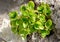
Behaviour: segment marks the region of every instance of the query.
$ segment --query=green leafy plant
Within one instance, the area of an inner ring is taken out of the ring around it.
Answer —
[[[19,35],[25,38],[26,38],[26,36],[32,33],[36,32],[40,33],[40,36],[44,38],[45,37],[50,34],[50,32],[52,29],[53,23],[52,25],[52,20],[49,18],[51,14],[51,10],[49,6],[49,4],[43,3],[42,3],[36,8],[35,9],[35,5],[33,1],[28,1],[30,2],[25,5],[20,6],[20,9],[21,15],[18,14],[18,11],[13,11],[9,13],[10,20],[11,28],[11,29],[14,33]]]

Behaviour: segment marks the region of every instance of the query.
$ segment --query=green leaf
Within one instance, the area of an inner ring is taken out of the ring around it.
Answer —
[[[24,16],[28,16],[28,11],[26,10],[27,11],[23,11],[22,14]]]
[[[27,35],[27,31],[21,30],[23,31],[19,33],[22,33],[20,35],[25,39],[26,38],[28,34]]]
[[[15,34],[17,33],[17,31],[16,27],[11,27],[12,32]]]
[[[11,26],[16,26],[16,21],[10,21]]]
[[[49,6],[49,4],[41,3],[42,4],[37,7],[38,13],[43,14],[47,16],[50,16],[51,14],[51,10]]]
[[[46,22],[45,15],[40,14],[39,19],[40,17],[40,22]]]
[[[23,4],[20,8],[21,13],[22,12],[26,10],[26,6],[24,5]]]
[[[21,18],[24,23],[29,23],[26,21],[29,21],[28,18],[29,17],[23,17]]]
[[[13,11],[9,13],[9,17],[12,19],[17,17],[18,12],[17,11]]]
[[[23,16],[28,16],[28,14],[27,7],[24,5],[23,4],[20,8],[20,10]]]
[[[30,29],[28,28],[24,29],[23,28],[20,32],[22,37],[26,38],[27,35],[30,34]]]
[[[29,14],[30,18],[29,17],[30,22],[35,22],[36,18],[36,15],[33,13],[31,13]]]
[[[26,28],[27,28],[28,24],[24,23],[23,22],[23,27]]]
[[[41,30],[40,33],[41,33],[41,37],[44,38],[51,33],[49,32],[51,31]]]
[[[29,4],[28,2],[27,6],[29,9],[34,9],[35,5],[33,1],[29,1]]]
[[[51,14],[51,9],[46,7],[47,8],[43,10],[43,12],[46,16],[50,16]]]
[[[35,29],[37,29],[40,30],[38,29],[43,30],[44,28],[44,27],[40,21],[37,21],[35,25],[34,24]]]
[[[48,28],[50,28],[52,25],[52,20],[51,19],[47,20],[47,22],[45,23],[45,27]]]
[[[41,15],[43,12],[44,7],[42,6],[40,6],[38,7],[37,8],[38,11]]]

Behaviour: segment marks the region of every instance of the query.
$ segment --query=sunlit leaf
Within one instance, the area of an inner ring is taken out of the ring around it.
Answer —
[[[17,14],[18,14],[17,11],[13,11],[9,13],[9,17],[12,18],[16,18]]]
[[[52,25],[52,20],[51,19],[47,20],[47,22],[45,23],[45,27],[48,28],[50,28]]]
[[[33,1],[29,1],[28,6],[29,9],[34,9],[35,5]]]
[[[37,21],[35,25],[34,24],[35,29],[38,29],[39,31],[39,29],[43,30],[44,28],[44,27],[40,21]]]
[[[39,17],[41,22],[46,22],[45,15],[40,15]]]

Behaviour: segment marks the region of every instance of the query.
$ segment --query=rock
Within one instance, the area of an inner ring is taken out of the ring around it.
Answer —
[[[60,42],[59,40],[58,42]]]
[[[15,42],[26,42],[26,40],[22,40],[21,36],[16,35],[12,32],[10,27],[5,27],[7,28],[3,28],[1,34],[0,32],[0,37],[7,41],[8,42],[10,41]]]
[[[0,38],[0,42],[6,42],[4,39]]]
[[[46,38],[42,38],[41,37],[40,42],[48,42],[48,39]]]
[[[60,1],[56,1],[55,4],[55,9],[59,10],[60,6]]]
[[[57,11],[57,15],[58,17],[56,18],[60,18],[60,10]]]
[[[56,26],[55,27],[56,29],[60,29],[60,18],[57,18]]]
[[[57,22],[57,18],[56,14],[52,14],[51,17],[53,21],[54,24],[58,23]]]
[[[2,22],[4,18],[9,19],[9,16],[8,16],[9,11],[11,11],[11,10],[19,10],[20,5],[24,2],[25,3],[26,0],[19,0],[19,2],[13,2],[12,0],[0,0],[0,21],[1,23],[0,24],[2,24]],[[19,37],[18,36],[12,33],[11,28],[10,27],[6,27],[2,29],[2,32],[0,32],[0,37],[7,41],[7,42],[26,42],[26,40],[22,40],[22,38],[19,36]],[[1,39],[0,42],[1,42]],[[0,28],[2,28],[0,27]],[[19,39],[18,39],[19,38]]]
[[[48,4],[50,4],[54,5],[55,4],[54,0],[46,0]]]
[[[60,38],[60,29],[57,29],[57,31],[56,35],[59,40]]]
[[[48,38],[48,42],[58,42],[56,35],[52,34],[54,35],[52,35]]]

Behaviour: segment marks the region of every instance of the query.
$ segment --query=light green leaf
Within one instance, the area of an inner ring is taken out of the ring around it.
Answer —
[[[45,23],[45,27],[48,28],[50,28],[52,25],[52,20],[51,19],[47,20],[47,22]]]
[[[23,27],[26,28],[27,28],[28,24],[24,23],[23,22]]]
[[[17,11],[13,11],[9,13],[9,17],[12,19],[17,17],[18,12]]]
[[[41,15],[43,12],[44,7],[42,6],[40,6],[38,7],[37,8],[38,11]]]
[[[51,9],[46,7],[43,11],[43,12],[46,16],[50,16],[51,14]]]
[[[40,16],[39,17],[41,22],[46,22],[45,15],[40,14]]]
[[[17,31],[16,27],[11,27],[12,32],[15,34],[17,33]]]
[[[35,25],[34,24],[35,29],[37,29],[40,30],[38,29],[43,30],[44,28],[44,27],[40,21],[37,21]]]
[[[28,2],[27,6],[29,9],[34,9],[35,5],[33,1],[29,1],[29,4]]]
[[[46,36],[50,34],[50,31],[43,30],[39,31],[41,32],[41,37],[45,38]]]
[[[21,13],[22,12],[26,10],[26,6],[24,5],[23,4],[20,8]]]

